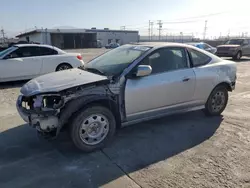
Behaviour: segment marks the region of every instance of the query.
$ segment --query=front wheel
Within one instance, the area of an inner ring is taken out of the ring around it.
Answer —
[[[234,57],[232,58],[235,60],[240,60],[240,59],[242,55],[241,51],[238,51]]]
[[[209,116],[217,116],[221,114],[223,112],[227,105],[228,99],[228,92],[226,87],[224,86],[219,86],[215,88],[210,95],[205,105],[204,113]]]
[[[71,138],[74,143],[76,147],[85,152],[91,152],[95,150],[103,148],[112,138],[114,136],[116,129],[116,122],[113,114],[110,110],[105,107],[101,106],[90,106],[85,109],[77,114],[72,123],[70,127]]]

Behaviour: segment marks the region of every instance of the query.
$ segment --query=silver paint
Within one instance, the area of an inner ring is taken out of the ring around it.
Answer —
[[[33,79],[24,85],[21,89],[21,93],[26,96],[30,96],[43,93],[56,92],[57,92],[70,88],[78,86],[108,79],[106,76],[103,76],[92,73],[76,68],[72,69],[51,73]]]

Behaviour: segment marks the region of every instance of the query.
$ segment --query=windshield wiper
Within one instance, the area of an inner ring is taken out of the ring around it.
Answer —
[[[101,75],[105,75],[105,73],[95,68],[90,68],[84,67],[84,70],[94,73],[100,74]]]

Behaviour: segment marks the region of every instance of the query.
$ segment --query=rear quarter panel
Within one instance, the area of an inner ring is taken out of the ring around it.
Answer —
[[[194,95],[194,99],[203,101],[203,103],[206,103],[207,99],[214,88],[221,83],[226,83],[231,84],[231,82],[235,82],[237,69],[236,67],[236,63],[231,61],[223,60],[219,62],[208,64],[204,66],[193,68],[196,75],[196,79],[197,79],[195,91]]]
[[[60,54],[61,55],[45,56],[43,58],[43,64],[41,72],[41,74],[47,74],[45,73],[55,72],[55,71],[58,66],[59,65],[63,63],[67,63],[71,65],[74,68],[78,67],[83,65],[83,61],[78,60],[77,57],[77,53],[76,55]]]

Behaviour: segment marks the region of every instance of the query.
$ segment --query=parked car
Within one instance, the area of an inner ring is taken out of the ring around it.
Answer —
[[[236,63],[228,60],[224,60],[212,54],[189,45],[170,43],[164,44],[160,43],[143,43],[135,45],[124,45],[108,52],[94,59],[84,66],[83,70],[78,68],[47,74],[34,79],[25,84],[21,89],[21,93],[17,100],[17,109],[21,117],[32,126],[42,135],[55,138],[63,129],[70,130],[71,137],[75,145],[80,149],[87,152],[102,148],[107,144],[114,135],[117,129],[124,126],[149,120],[172,114],[203,109],[204,113],[210,116],[216,116],[221,114],[226,107],[228,100],[228,92],[235,90],[236,76]]]
[[[97,48],[102,48],[102,44],[101,40],[97,40]]]
[[[196,42],[198,43],[193,42],[195,43],[187,43],[189,44],[201,49],[202,49],[209,52],[213,54],[215,54],[217,50],[217,48],[213,47],[206,43],[202,42]]]
[[[119,47],[120,45],[117,43],[109,43],[111,44],[107,44],[105,47],[106,49],[110,49]]]
[[[250,39],[244,38],[237,38],[235,39],[231,39],[227,41],[224,45],[221,45],[217,46],[217,51],[216,55],[217,55],[220,57],[231,57],[235,60],[239,60],[242,56],[250,56]]]
[[[75,53],[67,53],[60,49],[52,46],[47,45],[27,44],[19,44],[8,48],[0,53],[0,82],[31,79],[40,75],[52,72],[68,69],[76,67],[83,66],[83,62],[81,54]]]

